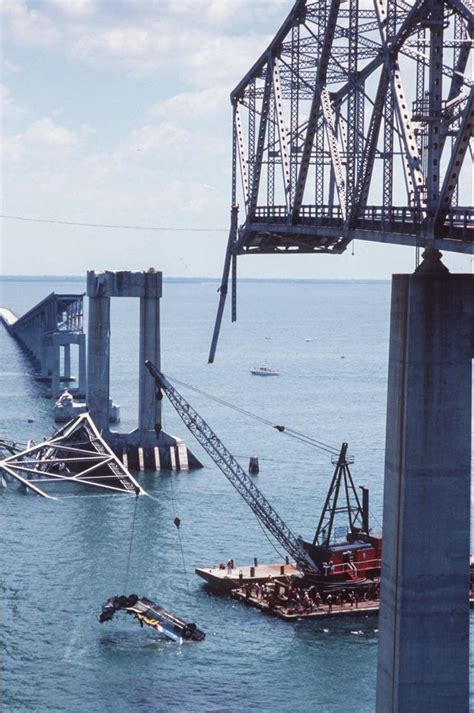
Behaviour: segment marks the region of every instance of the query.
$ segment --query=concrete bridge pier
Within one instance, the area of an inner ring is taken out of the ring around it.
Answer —
[[[86,393],[86,370],[85,355],[86,351],[85,340],[85,334],[58,332],[52,335],[52,342],[48,360],[50,365],[51,395],[56,398],[63,387],[63,382],[67,382],[68,391],[75,396],[85,397]],[[78,344],[78,374],[76,386],[70,386],[68,382],[74,381],[71,372],[71,344]],[[63,349],[64,359],[63,369],[61,371],[61,349]]]
[[[87,404],[92,417],[99,430],[108,430],[109,426],[110,371],[110,296],[103,296],[91,295],[88,290],[89,302],[88,335],[88,349]]]
[[[80,334],[78,343],[79,345],[78,370],[78,394],[85,397],[87,389],[87,379],[86,356],[86,338],[85,334]]]
[[[66,344],[64,347],[64,364],[63,379],[69,381],[67,380],[71,380],[71,355],[70,344]]]
[[[88,388],[87,405],[91,415],[107,442],[128,467],[135,469],[187,469],[191,467],[201,467],[200,463],[187,448],[183,441],[161,430],[161,403],[155,398],[155,384],[144,364],[147,359],[160,366],[160,301],[162,294],[162,273],[151,269],[146,272],[116,271],[95,272],[90,270],[87,274],[87,293],[89,297],[88,362]],[[135,297],[140,299],[140,322],[138,375],[139,399],[138,427],[130,433],[120,433],[109,430],[110,334],[110,299],[116,297]]]
[[[392,296],[386,446],[383,534],[383,557],[377,681],[377,713],[417,713],[424,710],[433,713],[467,713],[469,709],[469,588],[471,446],[471,389],[474,336],[474,279],[473,275],[449,274],[439,261],[430,267],[426,260],[414,275],[394,275],[392,283]]]
[[[138,428],[142,433],[154,429],[155,423],[161,423],[161,401],[156,399],[154,382],[145,366],[145,361],[150,360],[160,368],[161,351],[160,338],[160,304],[158,298],[142,297],[140,301],[140,321],[139,366],[139,407]]]

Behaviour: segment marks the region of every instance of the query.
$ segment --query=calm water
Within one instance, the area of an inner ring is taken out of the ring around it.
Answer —
[[[287,624],[206,592],[193,572],[195,566],[212,565],[233,557],[237,565],[257,557],[262,561],[280,560],[249,509],[188,433],[168,404],[163,422],[168,431],[183,437],[207,467],[189,474],[143,474],[140,481],[153,497],[139,500],[127,591],[146,595],[200,625],[208,634],[204,644],[177,646],[138,626],[125,614],[102,626],[95,619],[103,600],[124,590],[134,502],[121,496],[74,496],[54,502],[22,495],[14,485],[1,494],[2,545],[1,624],[3,710],[8,711],[275,711],[368,712],[374,710],[377,636],[377,619],[357,619],[340,622]],[[206,364],[217,299],[217,282],[165,283],[162,304],[162,371],[281,424],[285,424],[337,446],[346,439],[355,458],[353,473],[357,484],[369,486],[374,528],[381,524],[390,284],[386,283],[241,283],[238,323],[224,325],[215,365]],[[261,470],[256,482],[296,534],[312,536],[333,470],[328,456],[184,389],[183,393],[246,467],[250,455],[259,455]],[[53,430],[52,403],[45,397],[44,386],[35,381],[30,363],[14,342],[0,329],[0,432],[8,438],[39,440]],[[136,427],[138,308],[136,301],[123,299],[113,302],[111,393],[122,408],[122,430]],[[21,314],[50,292],[81,292],[85,286],[79,282],[1,282],[0,304]],[[250,375],[249,368],[264,363],[281,370],[280,378],[263,379]],[[173,521],[176,512],[181,518],[185,560],[184,566]]]

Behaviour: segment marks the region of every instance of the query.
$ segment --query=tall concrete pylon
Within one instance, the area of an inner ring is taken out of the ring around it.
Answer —
[[[474,276],[461,274],[449,274],[439,261],[433,265],[423,262],[415,275],[393,275],[388,390],[383,532],[383,555],[377,681],[377,713],[447,713],[469,713],[469,593],[472,359],[474,355]]]
[[[89,301],[88,356],[88,380],[87,403],[91,416],[109,444],[120,456],[124,455],[128,465],[139,468],[185,468],[189,466],[200,467],[200,463],[186,447],[182,441],[161,430],[161,402],[155,398],[155,385],[145,366],[145,361],[150,360],[159,367],[161,358],[160,337],[160,301],[162,294],[162,273],[152,269],[145,271],[107,271],[101,272],[87,271],[87,293]],[[139,395],[138,428],[130,433],[116,433],[109,430],[110,366],[110,300],[114,297],[136,297],[140,299],[140,317],[138,383]]]
[[[107,271],[99,273],[87,271],[87,294],[89,298],[88,359],[88,375],[90,380],[87,398],[89,410],[97,426],[107,431],[109,422],[108,415],[110,392],[110,298],[115,297],[136,297],[140,299],[139,363],[138,368],[139,394],[138,429],[145,432],[161,421],[161,404],[154,396],[154,383],[145,367],[145,360],[149,359],[160,365],[160,315],[159,302],[162,296],[162,273],[154,270],[145,272],[117,271]]]

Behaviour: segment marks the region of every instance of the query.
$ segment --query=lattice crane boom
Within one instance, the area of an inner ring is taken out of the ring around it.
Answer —
[[[164,392],[184,423],[211,458],[253,511],[260,522],[275,538],[294,559],[298,567],[302,570],[319,572],[319,568],[306,551],[302,540],[294,534],[245,472],[237,461],[207,423],[172,385],[161,371],[151,361],[146,361],[146,365],[158,388],[157,398],[161,398]]]

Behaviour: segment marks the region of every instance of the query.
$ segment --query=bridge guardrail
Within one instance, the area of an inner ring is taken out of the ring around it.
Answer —
[[[422,225],[425,220],[425,213],[422,209],[408,206],[386,208],[378,206],[367,206],[361,213],[357,223],[358,227],[375,227],[379,230],[393,230],[404,233],[411,233]],[[298,223],[302,225],[310,223],[316,225],[329,225],[342,227],[344,223],[342,212],[340,207],[306,205],[301,207]],[[455,231],[465,237],[474,225],[474,209],[462,207],[449,210],[446,219],[446,226],[451,233]],[[288,218],[288,211],[286,206],[282,205],[274,206],[258,206],[255,210],[255,222],[286,222]]]

